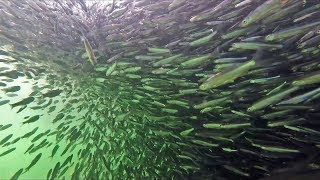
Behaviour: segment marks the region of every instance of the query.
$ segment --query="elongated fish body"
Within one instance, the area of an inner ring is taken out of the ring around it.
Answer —
[[[255,60],[251,60],[247,62],[242,64],[242,65],[229,71],[224,72],[214,75],[207,80],[207,81],[200,85],[199,89],[202,90],[206,90],[218,87],[222,85],[227,83],[232,82],[237,78],[241,76],[247,72],[252,68],[255,67],[256,63]]]
[[[20,101],[13,104],[11,104],[9,105],[13,108],[19,106],[25,105],[29,104],[35,100],[35,98],[33,97],[28,97]]]
[[[33,167],[40,159],[42,155],[42,153],[39,153],[31,162],[29,165],[25,170],[25,172],[29,171],[31,167]]]
[[[255,10],[248,14],[248,16],[240,23],[240,27],[246,27],[256,22],[257,22],[271,14],[282,7],[284,2],[285,1],[279,0],[268,0],[266,1],[255,9]]]
[[[23,171],[23,168],[20,169],[12,176],[10,180],[18,180]]]
[[[275,32],[266,36],[265,39],[267,41],[274,41],[284,39],[295,35],[300,34],[304,32],[306,32],[312,28],[316,26],[320,25],[320,21],[316,21],[318,22],[309,23],[305,25],[301,26],[288,28],[278,32]]]
[[[88,40],[83,36],[82,38],[86,51],[87,54],[90,62],[93,66],[96,64],[97,64],[96,58],[94,54],[91,46]]]
[[[308,85],[320,82],[320,71],[316,71],[318,72],[315,72],[309,75],[307,75],[299,79],[292,82],[292,85],[297,86],[301,86]]]
[[[307,100],[313,96],[319,93],[320,93],[320,88],[317,88],[311,91],[297,96],[286,100],[284,101],[282,101],[278,104],[295,104],[300,103]]]
[[[50,180],[127,179],[259,179],[271,176],[281,168],[290,169],[291,163],[295,168],[300,158],[309,170],[320,170],[320,121],[320,0],[111,0],[107,1],[77,0],[0,0],[0,162],[9,170],[0,169],[0,179],[26,179],[41,167],[45,171],[35,175]],[[291,172],[292,177],[301,172],[299,167],[299,171]]]
[[[291,93],[299,89],[299,87],[292,87],[278,93],[274,95],[266,96],[268,97],[264,98],[263,99],[256,102],[246,110],[249,112],[251,112],[259,110],[272,104],[276,103],[280,101]]]

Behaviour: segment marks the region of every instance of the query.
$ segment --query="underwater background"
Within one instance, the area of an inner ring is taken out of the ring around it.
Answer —
[[[0,179],[178,179],[316,179],[320,178],[320,102],[320,1],[316,0],[116,0],[105,1],[91,0],[1,0],[0,8]]]

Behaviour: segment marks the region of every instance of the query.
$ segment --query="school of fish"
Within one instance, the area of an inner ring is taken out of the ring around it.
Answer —
[[[71,168],[71,179],[252,179],[274,177],[287,179],[319,173],[320,169],[320,63],[320,1],[312,0],[122,0],[105,3],[99,1],[89,4],[84,0],[65,1],[61,0],[2,0],[0,4],[0,62],[11,65],[15,68],[0,67],[0,88],[5,94],[0,100],[0,107],[9,106],[18,113],[40,109],[40,114],[27,116],[21,122],[22,126],[29,126],[43,120],[54,127],[45,131],[38,126],[18,138],[12,130],[12,123],[1,120],[0,131],[9,132],[7,136],[0,137],[0,157],[16,151],[15,143],[29,139],[32,143],[24,154],[34,157],[27,167],[19,167],[11,179],[17,179],[30,170],[45,156],[43,149],[52,149],[50,157],[63,156],[66,160],[55,163],[48,171],[47,179],[64,178]],[[9,85],[22,78],[27,78],[26,84],[32,83],[32,94],[15,102],[23,88],[17,84]],[[55,113],[51,119],[45,119],[43,115]],[[61,149],[62,142],[68,142],[65,148]],[[46,140],[51,136],[55,137],[55,141]]]

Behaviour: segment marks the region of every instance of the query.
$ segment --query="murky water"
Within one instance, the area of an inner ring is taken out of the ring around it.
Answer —
[[[169,0],[83,1],[2,0],[0,6],[0,179],[239,179],[278,178],[289,179],[293,176],[309,178],[318,176],[319,164],[320,131],[319,127],[320,67],[320,6],[319,1],[287,0],[218,0]]]

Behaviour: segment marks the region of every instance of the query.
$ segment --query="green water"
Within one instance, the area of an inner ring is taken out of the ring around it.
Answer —
[[[320,116],[320,36],[319,1],[291,0],[132,0],[95,1],[75,0],[1,0],[0,5],[0,112],[0,128],[12,126],[0,132],[0,154],[15,149],[10,153],[0,157],[0,179],[8,179],[21,168],[24,172],[19,179],[69,179],[73,180],[132,179],[257,179],[264,177],[287,179],[298,176],[317,176],[311,173],[320,172],[320,125],[318,120]],[[32,136],[13,143],[9,143],[27,133],[38,128]],[[50,159],[49,157],[57,146],[59,151]],[[14,103],[19,107],[10,108]]]
[[[33,159],[39,152],[39,150],[30,154],[25,152],[32,143],[31,140],[37,135],[48,130],[53,133],[58,125],[51,122],[58,113],[64,106],[60,98],[58,97],[53,100],[59,100],[59,102],[55,104],[58,108],[50,114],[46,113],[47,109],[34,110],[27,108],[18,114],[16,113],[20,107],[11,108],[9,104],[2,105],[0,109],[1,120],[0,125],[12,124],[13,125],[9,128],[0,132],[0,137],[2,138],[12,133],[13,135],[8,142],[22,136],[37,127],[40,127],[35,134],[28,138],[21,139],[14,144],[1,148],[1,153],[11,148],[16,147],[16,150],[0,158],[0,167],[1,171],[0,175],[0,179],[10,179],[14,173],[18,171],[21,168],[27,167]],[[45,136],[33,143],[37,146],[44,138],[49,142],[54,143],[50,147],[46,146],[40,149],[42,156],[35,166],[34,166],[27,172],[20,176],[21,179],[46,179],[48,171],[52,168],[59,162],[63,162],[68,156],[72,154],[76,155],[81,146],[77,146],[72,152],[69,152],[62,156],[59,156],[70,142],[63,140],[59,142],[60,147],[55,156],[51,158],[52,149],[56,143],[56,136]],[[29,94],[33,92],[31,84],[36,83],[40,86],[46,84],[45,79],[34,80],[21,77],[13,82],[5,83],[9,86],[15,86],[19,85],[21,88],[16,97],[10,97],[10,102],[16,102],[29,96]],[[22,122],[26,120],[24,117],[37,115],[42,114],[41,119],[33,123],[23,125]],[[74,169],[75,163],[67,163],[69,167],[64,176],[64,177],[69,180]],[[0,62],[0,66],[14,69],[16,68],[12,65]],[[2,91],[0,91],[1,100],[7,99],[6,94]],[[29,107],[36,106],[36,103],[32,103]],[[81,113],[69,113],[81,116]],[[76,156],[73,162],[77,162],[77,158]],[[3,56],[1,57],[5,59],[9,57]],[[37,99],[40,100],[41,96]]]

